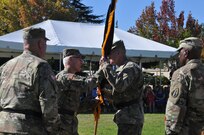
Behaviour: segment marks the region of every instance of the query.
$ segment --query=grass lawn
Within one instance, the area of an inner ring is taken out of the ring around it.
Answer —
[[[164,135],[164,114],[145,114],[145,119],[142,135]],[[113,114],[101,114],[100,117],[98,127],[97,135],[116,135],[117,133],[117,128],[116,124],[112,121],[113,117]],[[79,124],[79,135],[93,135],[94,133],[94,118],[93,114],[80,114],[79,116],[78,114]]]

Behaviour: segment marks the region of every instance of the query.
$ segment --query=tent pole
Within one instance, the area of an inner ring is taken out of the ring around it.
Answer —
[[[139,61],[139,65],[142,70],[142,63],[143,62]]]
[[[142,61],[140,56],[139,61],[139,66],[142,70],[142,62],[140,61]]]
[[[161,78],[161,67],[162,69],[161,64],[161,59],[159,62],[160,74],[160,87],[162,85]]]
[[[61,71],[61,67],[62,57],[61,53],[60,53],[59,66],[59,71]]]

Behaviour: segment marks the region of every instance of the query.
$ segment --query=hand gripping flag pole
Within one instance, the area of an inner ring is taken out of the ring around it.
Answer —
[[[113,42],[114,30],[114,26],[115,10],[117,0],[112,0],[110,5],[109,6],[106,18],[105,28],[104,32],[104,36],[102,46],[102,56],[106,58],[110,53]],[[101,104],[104,104],[104,102],[101,92],[101,86],[99,83],[97,88],[98,94],[97,92],[99,100],[99,101],[95,108],[94,109],[95,126],[94,127],[94,135],[98,134],[97,133],[98,121],[100,117],[101,109]]]

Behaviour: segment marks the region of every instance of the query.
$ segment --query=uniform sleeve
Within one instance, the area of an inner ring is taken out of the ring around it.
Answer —
[[[48,134],[56,134],[58,128],[59,120],[58,116],[57,97],[57,85],[56,85],[54,73],[52,72],[51,67],[47,64],[41,64],[43,65],[39,66],[38,77],[38,82],[39,96],[39,100],[43,117],[43,121]]]
[[[95,73],[94,75],[93,73],[93,78],[97,79],[96,80],[96,83],[101,83],[104,78],[105,78],[104,75],[102,68],[99,68]]]
[[[116,92],[122,92],[126,90],[132,83],[137,77],[138,79],[140,75],[140,71],[138,67],[137,67],[133,64],[126,65],[126,67],[124,67],[124,68],[120,70],[120,69],[115,72],[113,70],[111,65],[107,64],[105,65],[104,65],[103,69],[104,75],[105,77],[113,88],[114,89],[118,91]]]
[[[0,87],[2,83],[2,78],[1,80],[2,76],[1,76],[4,65],[3,64],[0,68]],[[0,103],[0,112],[2,109],[2,107]],[[1,94],[1,93],[0,92],[0,94]]]
[[[5,65],[4,63],[1,67],[0,65],[0,86],[2,82],[2,78],[1,80],[2,76],[2,72]]]
[[[86,79],[85,81],[88,86],[88,91],[90,91],[97,87],[97,78],[96,78],[92,76],[91,76],[87,78]]]
[[[186,114],[187,102],[187,98],[188,84],[185,77],[181,74],[177,72],[175,72],[172,77],[172,80],[170,89],[169,98],[167,104],[165,117],[166,121],[165,122],[165,128],[167,135],[175,133],[179,133],[182,127],[184,119]]]
[[[88,77],[84,77],[76,75],[73,80],[69,80],[71,85],[76,85],[74,86],[82,88],[80,92],[88,92],[92,90],[97,87],[96,80],[96,78],[90,76]]]
[[[96,78],[91,76],[87,77],[85,77],[78,75],[66,73],[67,74],[61,74],[56,76],[57,81],[58,85],[58,87],[63,87],[59,89],[63,90],[76,91],[77,89],[81,91],[79,92],[88,92],[92,90],[92,89],[97,87],[97,83],[96,85],[97,80]],[[68,77],[69,75],[73,75],[73,77]]]
[[[59,90],[58,94],[61,92],[59,91],[63,91],[69,89],[71,87],[71,83],[67,78],[67,76],[60,72],[60,74],[59,72],[56,76],[56,81],[58,88],[58,92]]]

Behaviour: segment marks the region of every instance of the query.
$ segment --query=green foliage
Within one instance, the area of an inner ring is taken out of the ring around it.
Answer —
[[[105,20],[99,18],[103,17],[102,15],[96,16],[98,15],[93,15],[92,12],[93,12],[92,7],[85,6],[82,2],[81,4],[81,0],[70,0],[71,6],[73,6],[75,11],[76,11],[77,15],[77,17],[75,21],[78,22],[82,22],[87,23],[85,22],[96,23],[101,23]]]
[[[8,0],[4,0],[0,1],[0,20],[1,18],[0,27],[0,34],[4,34],[35,24],[41,22],[45,20],[50,19],[73,21],[75,17],[75,11],[69,6],[69,1],[67,0]]]
[[[0,21],[1,19],[0,24],[0,35],[5,34],[3,33],[8,33],[8,32],[16,30],[14,29],[19,29],[21,27],[19,22],[18,19],[18,12],[16,12],[18,9],[19,5],[19,1],[18,0],[14,1],[16,0],[9,0],[11,1],[5,0],[1,0],[0,3]]]
[[[153,86],[158,85],[160,85],[160,78],[161,80],[161,84],[164,85],[169,85],[170,83],[170,81],[167,77],[163,76],[159,77],[161,76],[155,76],[145,73],[144,74],[144,84],[153,85]]]
[[[83,22],[101,23],[103,20],[100,19],[101,16],[98,16],[92,15],[92,12],[91,7],[86,7],[84,4],[80,3],[80,0],[77,0],[78,3],[82,5],[79,6],[73,5],[72,1],[77,1],[75,0],[1,0],[0,3],[0,35],[1,35],[21,29],[43,21],[49,19],[66,21]]]
[[[144,126],[143,127],[142,135],[164,135],[164,114],[145,114]],[[113,114],[102,114],[100,117],[98,125],[98,128],[97,135],[116,135],[117,133],[117,126],[113,121]],[[79,124],[79,134],[82,135],[92,135],[94,132],[94,118],[93,114],[80,114],[79,116],[78,114]]]

